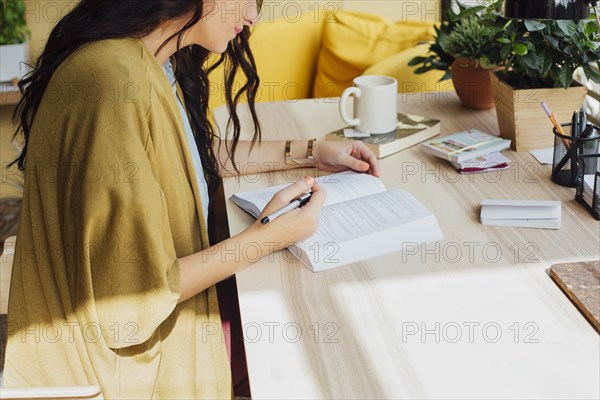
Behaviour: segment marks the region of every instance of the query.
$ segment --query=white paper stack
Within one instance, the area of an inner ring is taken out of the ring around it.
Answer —
[[[561,201],[503,200],[483,200],[481,203],[481,213],[480,218],[482,224],[487,225],[536,228],[555,229],[559,229],[561,224]]]

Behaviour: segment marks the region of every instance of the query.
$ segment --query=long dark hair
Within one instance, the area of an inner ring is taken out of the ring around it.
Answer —
[[[182,34],[200,21],[203,16],[203,0],[83,0],[60,21],[51,32],[44,50],[31,71],[19,84],[22,96],[13,116],[17,129],[15,138],[22,133],[24,138],[24,146],[21,154],[12,164],[17,163],[20,170],[24,170],[29,137],[34,119],[52,75],[63,61],[76,50],[89,43],[105,39],[142,37],[150,33],[168,21],[192,15],[181,30],[167,39],[160,48],[172,40],[177,40],[179,50],[174,54],[175,76],[182,90],[193,133],[211,194],[216,189],[220,177],[218,162],[212,146],[214,140],[220,141],[210,121],[208,112],[209,82],[208,75],[221,64],[225,64],[225,78],[224,83],[226,103],[230,113],[226,136],[232,131],[232,136],[226,150],[235,168],[234,154],[240,135],[240,122],[235,110],[240,100],[246,96],[254,123],[253,143],[260,139],[260,129],[254,105],[259,83],[255,62],[248,44],[250,32],[247,26],[228,46],[226,51],[209,66],[211,52],[197,45],[180,48]],[[240,67],[246,77],[246,82],[233,97],[232,91],[233,82]]]

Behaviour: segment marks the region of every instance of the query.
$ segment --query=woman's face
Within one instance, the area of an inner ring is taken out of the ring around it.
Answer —
[[[223,53],[227,48],[229,42],[237,36],[243,29],[245,25],[251,26],[257,22],[258,14],[258,9],[256,0],[209,0],[204,3],[204,17],[192,28],[188,32],[185,41],[188,44],[197,44],[214,53]]]

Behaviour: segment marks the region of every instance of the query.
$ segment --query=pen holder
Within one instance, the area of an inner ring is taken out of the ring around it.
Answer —
[[[577,186],[578,168],[578,162],[580,155],[597,154],[600,144],[600,128],[592,124],[593,129],[590,135],[585,138],[579,138],[560,134],[555,127],[553,130],[554,136],[554,145],[553,164],[551,178],[552,181],[562,186],[571,187],[575,188]],[[570,131],[571,123],[560,124],[564,131]],[[589,171],[583,171],[583,174],[594,173]],[[585,168],[590,168],[590,164]]]
[[[585,207],[592,215],[595,219],[600,220],[600,154],[591,154],[589,155],[582,155],[579,159],[579,163],[580,167],[577,182],[577,187],[575,199]]]

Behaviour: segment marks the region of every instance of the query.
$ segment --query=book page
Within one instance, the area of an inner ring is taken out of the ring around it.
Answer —
[[[386,191],[384,184],[380,179],[368,174],[349,171],[316,178],[317,182],[323,187],[327,193],[327,198],[323,206],[331,205],[366,196]]]
[[[434,215],[410,194],[402,190],[393,190],[324,207],[319,217],[319,228],[316,234],[301,243],[287,247],[289,251],[315,272],[321,271],[394,252],[403,251],[405,244],[415,245],[443,239],[443,234]]]
[[[334,204],[364,196],[385,191],[385,187],[380,179],[367,174],[350,171],[337,173],[316,178],[316,181],[320,183],[327,194],[325,206]],[[267,204],[278,191],[290,185],[284,184],[252,191],[236,193],[231,199],[239,206],[247,210],[249,204],[244,204],[237,199],[241,199],[255,206],[257,210],[262,211]]]
[[[431,214],[428,210],[411,195],[405,191],[399,189],[380,193],[324,207],[319,215],[319,227],[316,234],[301,243],[301,247],[310,246],[316,242],[320,244],[335,242],[340,242],[387,229],[393,226],[402,225],[425,217]]]

